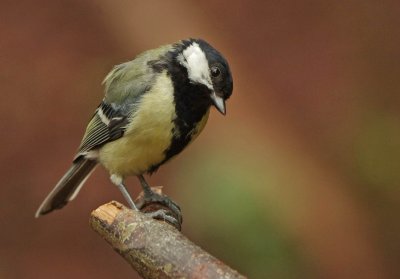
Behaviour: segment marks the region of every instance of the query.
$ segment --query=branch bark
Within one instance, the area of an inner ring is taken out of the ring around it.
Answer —
[[[143,213],[129,209],[117,202],[113,201],[101,206],[92,212],[90,222],[93,229],[99,234],[145,279],[156,278],[188,278],[215,279],[219,278],[230,279],[242,279],[246,278],[190,241],[175,228],[171,225],[165,222],[156,220]]]

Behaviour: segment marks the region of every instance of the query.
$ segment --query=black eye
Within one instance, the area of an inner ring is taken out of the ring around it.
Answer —
[[[216,78],[220,76],[221,72],[221,70],[216,66],[212,66],[211,69],[211,73],[212,77]]]

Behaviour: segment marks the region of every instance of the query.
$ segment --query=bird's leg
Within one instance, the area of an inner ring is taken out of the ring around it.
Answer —
[[[122,182],[118,184],[117,185],[117,186],[128,203],[131,208],[135,210],[139,210],[138,209],[133,201],[133,199],[131,197],[124,184]]]
[[[180,214],[180,207],[173,201],[168,197],[167,196],[158,194],[152,191],[150,186],[148,185],[143,176],[144,175],[139,175],[138,177],[142,186],[144,194],[144,199],[145,203],[148,202],[158,202],[166,206],[171,209],[175,213]]]
[[[167,196],[158,194],[152,191],[150,187],[144,179],[143,175],[139,175],[138,178],[140,182],[143,189],[144,195],[142,201],[138,206],[139,209],[143,208],[146,204],[153,203],[160,203],[168,208],[177,216],[178,220],[172,217],[174,219],[174,223],[179,222],[179,228],[182,221],[182,216],[181,211],[179,206]],[[167,215],[166,214],[165,210],[158,210],[158,211],[151,213],[152,217],[158,219],[164,219],[170,221],[171,216]]]
[[[156,194],[157,193],[154,193],[151,189],[151,188],[147,183],[144,178],[143,175],[139,175],[138,178],[141,184],[144,194],[146,198],[151,198],[152,196]]]

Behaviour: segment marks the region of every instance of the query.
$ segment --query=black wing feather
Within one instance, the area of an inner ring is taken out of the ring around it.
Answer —
[[[92,118],[87,127],[86,132],[83,138],[76,157],[77,158],[91,150],[96,149],[108,142],[115,140],[123,136],[128,122],[128,115],[124,113],[122,109],[115,108],[111,105],[103,101],[99,106],[96,111]]]

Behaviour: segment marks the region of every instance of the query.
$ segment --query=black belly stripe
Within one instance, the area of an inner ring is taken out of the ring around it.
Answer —
[[[168,73],[172,80],[174,88],[174,97],[176,117],[173,121],[174,127],[172,131],[173,137],[170,146],[164,151],[165,155],[165,159],[161,162],[152,166],[148,170],[149,174],[155,172],[162,164],[166,162],[174,156],[178,154],[191,142],[194,130],[202,119],[211,105],[211,101],[209,97],[209,91],[207,86],[190,83],[187,77],[187,69],[177,63],[171,63],[168,69]]]

